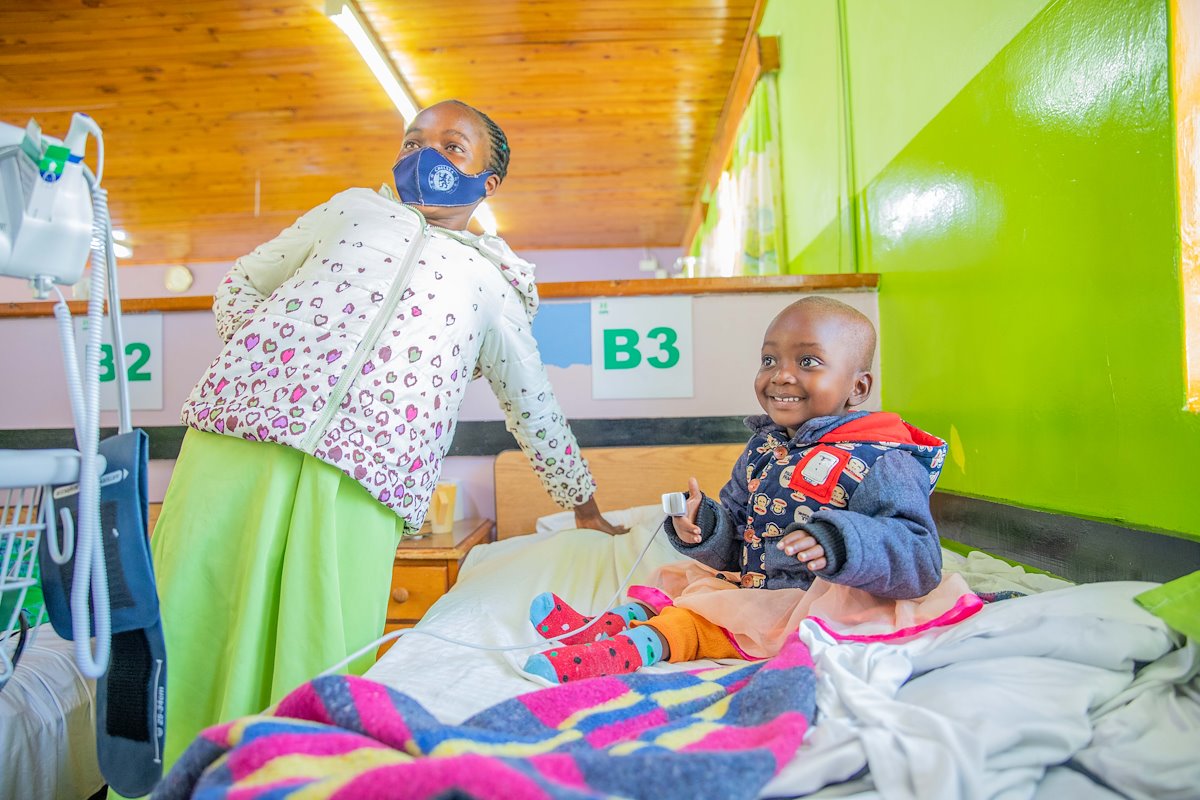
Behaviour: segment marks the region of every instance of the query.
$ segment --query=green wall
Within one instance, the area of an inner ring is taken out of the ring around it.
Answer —
[[[854,220],[849,175],[857,192],[1046,4],[1045,0],[904,0],[902,15],[894,0],[770,0],[759,28],[760,35],[780,36],[781,133],[786,149],[783,167],[786,186],[801,189],[785,195],[788,263],[793,273],[856,272]],[[876,49],[876,42],[887,42],[887,48]]]
[[[780,36],[780,120],[785,188],[785,237],[789,253],[784,261],[795,272],[824,273],[855,272],[847,193],[845,185],[846,165],[838,39],[837,1],[833,0],[769,0],[759,31],[761,35]],[[806,254],[801,264],[800,253]]]
[[[760,31],[783,37],[781,92],[789,247],[792,268],[806,272],[857,270],[881,273],[880,305],[884,406],[951,440],[952,450],[941,488],[1033,507],[1200,536],[1200,504],[1194,500],[1200,468],[1200,417],[1185,410],[1167,0],[1062,0],[1058,2],[906,0],[903,19],[883,0],[772,0]],[[847,69],[832,101],[818,88],[844,59]],[[831,176],[828,166],[848,156],[853,168]],[[844,263],[848,230],[858,248],[852,263]],[[820,46],[789,60],[806,43]]]

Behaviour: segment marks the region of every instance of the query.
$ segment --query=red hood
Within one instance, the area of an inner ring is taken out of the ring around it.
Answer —
[[[920,445],[936,447],[945,446],[944,440],[923,431],[903,421],[899,415],[891,412],[875,412],[846,422],[821,437],[820,442],[893,442],[912,445]]]

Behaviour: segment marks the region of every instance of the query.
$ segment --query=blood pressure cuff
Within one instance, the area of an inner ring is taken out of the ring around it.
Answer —
[[[109,668],[97,683],[97,745],[100,769],[111,788],[123,796],[136,797],[150,792],[161,777],[163,740],[165,735],[166,655],[148,539],[148,435],[140,429],[103,440],[98,447],[108,466],[100,481],[100,536],[109,585],[112,639]],[[55,631],[64,639],[74,639],[70,603],[75,563],[74,556],[61,566],[52,560],[44,536],[38,555],[46,610]],[[78,484],[54,488],[52,496],[56,518],[62,526],[62,513],[69,514],[78,531]]]

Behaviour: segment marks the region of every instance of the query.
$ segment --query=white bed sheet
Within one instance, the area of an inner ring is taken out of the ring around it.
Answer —
[[[945,569],[961,573],[976,591],[1018,590],[1031,596],[995,603],[952,629],[903,645],[834,644],[815,626],[802,629],[818,668],[818,721],[795,758],[764,790],[764,798],[806,795],[902,798],[1032,798],[1046,784],[1061,787],[1096,786],[1084,774],[1087,770],[1131,797],[1196,798],[1200,779],[1200,685],[1198,652],[1131,601],[1150,584],[1126,582],[1074,586],[1043,575],[1031,574],[977,552],[966,558],[945,552]],[[526,615],[531,597],[550,589],[583,611],[603,608],[661,520],[661,511],[652,505],[613,515],[633,529],[624,537],[552,528],[570,524],[570,514],[544,519],[537,534],[473,548],[454,589],[433,606],[417,628],[480,644],[503,645],[538,641]],[[478,651],[417,634],[403,636],[366,675],[414,697],[444,722],[456,723],[497,702],[537,688],[541,685],[518,671],[532,649],[506,653]],[[645,581],[657,566],[680,559],[664,536],[658,535],[632,581]],[[1070,761],[1085,772],[1048,769]],[[1155,662],[1134,679],[1134,662]],[[665,664],[651,669],[664,672],[696,666]]]
[[[654,506],[605,514],[613,523],[632,525],[630,534],[614,537],[594,531],[548,531],[473,547],[453,589],[431,607],[416,628],[479,644],[494,646],[539,642],[528,617],[529,603],[541,591],[554,591],[580,610],[604,608],[663,517]],[[456,723],[500,701],[545,685],[520,672],[520,664],[540,647],[505,653],[473,650],[418,634],[403,635],[365,676],[410,694],[445,722]],[[658,566],[679,558],[665,537],[658,535],[632,580],[644,583]],[[669,665],[653,669],[665,671],[679,668]]]
[[[22,657],[10,681],[0,693],[0,798],[37,798],[41,800],[80,800],[94,794],[104,783],[97,764],[93,697],[94,683],[84,678],[73,663],[73,643],[61,640],[48,623],[37,630],[37,635]]]

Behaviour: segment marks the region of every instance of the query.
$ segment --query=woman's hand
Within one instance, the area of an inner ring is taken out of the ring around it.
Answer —
[[[692,476],[689,480],[688,489],[689,493],[686,503],[686,512],[684,516],[671,518],[674,529],[679,539],[686,544],[693,545],[699,544],[702,540],[702,531],[696,523],[698,512],[703,496],[696,478]]]
[[[602,516],[593,496],[583,503],[574,507],[576,527],[597,530],[610,535],[618,535],[627,533],[629,529],[625,526],[613,525]]]
[[[810,534],[803,530],[796,530],[780,540],[777,547],[789,555],[795,555],[798,560],[814,572],[820,571],[828,565],[823,548]]]

